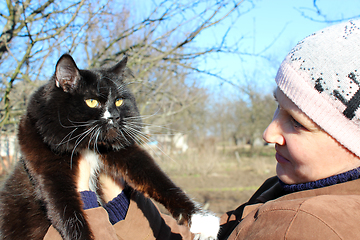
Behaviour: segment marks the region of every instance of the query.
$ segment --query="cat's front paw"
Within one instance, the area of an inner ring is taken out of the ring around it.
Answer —
[[[190,231],[195,234],[194,240],[215,240],[217,239],[217,235],[219,231],[220,225],[219,218],[212,214],[208,213],[197,213],[191,216],[191,224]]]

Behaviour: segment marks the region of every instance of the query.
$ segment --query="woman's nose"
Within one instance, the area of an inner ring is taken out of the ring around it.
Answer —
[[[263,139],[268,143],[273,143],[281,145],[284,145],[285,143],[285,138],[284,138],[282,129],[281,125],[281,121],[279,120],[278,111],[277,109],[274,115],[274,117],[270,124],[268,126],[263,133]]]

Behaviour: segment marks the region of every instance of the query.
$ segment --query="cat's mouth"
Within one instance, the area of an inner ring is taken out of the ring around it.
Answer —
[[[125,143],[129,143],[129,137],[126,133],[126,132],[121,131],[120,129],[114,126],[108,126],[103,130],[102,135],[100,142],[102,142],[107,143],[111,145],[114,143],[119,143],[125,145],[129,145]]]
[[[105,138],[106,136],[106,139],[112,140],[118,138],[119,134],[117,130],[115,129],[117,128],[109,128],[106,133]]]
[[[134,142],[130,136],[125,133],[127,132],[123,132],[118,129],[114,127],[112,128],[106,128],[108,129],[102,131],[101,136],[98,137],[96,143],[95,148],[99,151],[106,151],[109,149],[118,150],[130,145],[134,144]]]

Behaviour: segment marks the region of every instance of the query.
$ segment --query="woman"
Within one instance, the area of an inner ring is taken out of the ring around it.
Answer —
[[[310,36],[298,43],[281,64],[276,77],[277,88],[274,93],[275,98],[279,105],[272,121],[264,132],[263,137],[266,142],[275,144],[277,165],[277,176],[268,179],[247,202],[222,216],[219,239],[358,239],[360,235],[360,155],[360,78],[360,22],[355,20],[329,27]],[[110,231],[114,239],[194,239],[187,227],[177,225],[173,218],[160,214],[152,202],[136,192],[130,193],[123,192],[118,196],[122,186],[103,175],[102,180],[103,186],[111,190],[107,195],[109,199],[118,198],[125,195],[130,199],[130,204],[119,208],[127,215],[111,226],[107,219],[108,213],[101,207],[86,210],[96,212],[95,216],[102,216],[102,221],[90,214],[88,218],[94,233],[99,239],[104,238],[100,230],[105,228],[107,235]],[[79,187],[79,191],[88,189],[86,185],[87,177],[80,175],[79,184],[85,179],[85,187]],[[47,237],[53,237],[57,232],[50,227]],[[87,172],[86,167],[82,167],[82,172]]]

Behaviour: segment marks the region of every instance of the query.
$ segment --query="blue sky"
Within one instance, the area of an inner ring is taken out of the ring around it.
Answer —
[[[318,30],[336,23],[332,22],[325,22],[325,18],[330,20],[339,19],[360,15],[360,1],[356,0],[318,0],[316,3],[324,17],[318,16],[313,5],[313,0],[254,0],[255,8],[240,17],[234,26],[230,39],[236,41],[242,37],[240,44],[242,52],[261,54],[261,56],[270,57],[272,61],[266,60],[262,57],[255,57],[244,55],[217,55],[216,59],[212,60],[209,59],[200,66],[209,69],[214,69],[230,80],[239,84],[244,84],[245,79],[249,79],[253,76],[253,82],[260,87],[272,91],[273,79],[276,74],[277,68],[285,56],[298,41]],[[198,39],[198,43],[207,42],[211,44],[215,35],[214,33],[208,32]],[[204,81],[208,85],[218,88],[219,82],[209,78]],[[314,20],[307,19],[303,14],[314,19]]]

